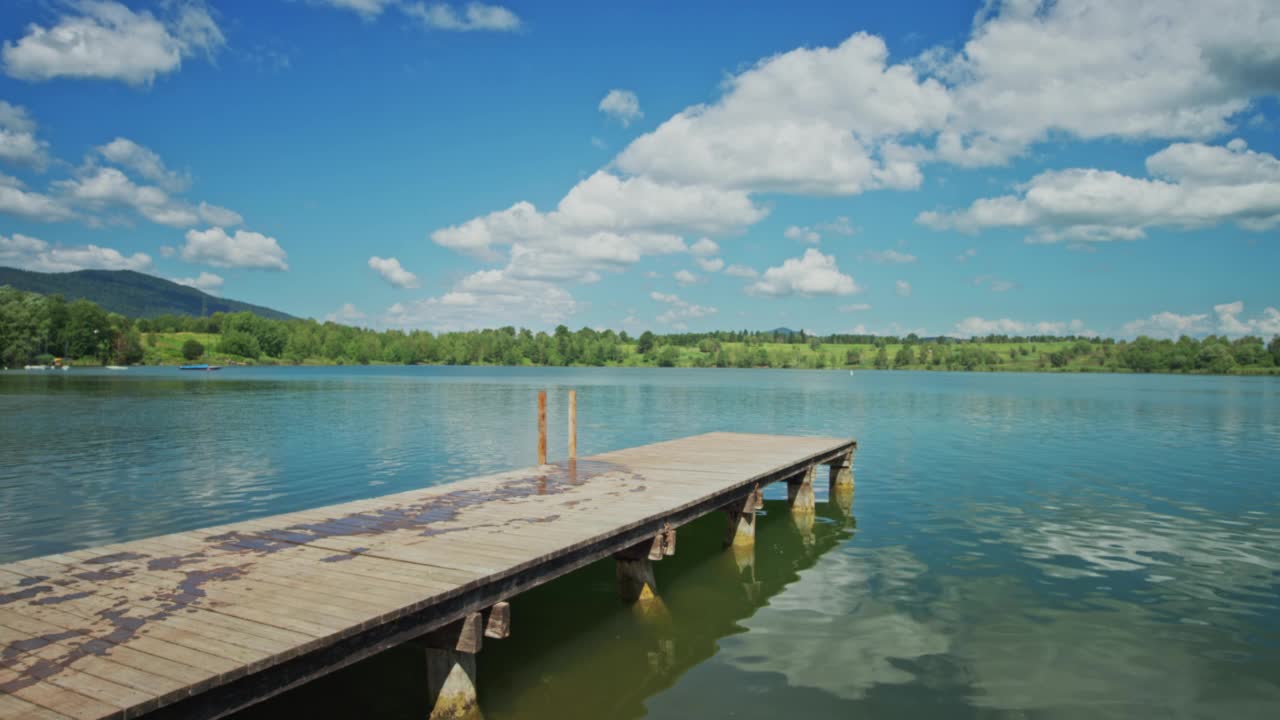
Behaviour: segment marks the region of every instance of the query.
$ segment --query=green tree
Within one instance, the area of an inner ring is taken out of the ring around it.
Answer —
[[[904,345],[895,355],[894,364],[896,368],[905,368],[915,362],[914,352],[911,345]]]
[[[204,355],[205,347],[200,342],[193,338],[189,338],[183,344],[181,348],[182,356],[189,361],[194,361]]]
[[[874,363],[874,367],[879,370],[889,369],[889,360],[886,346],[881,345],[875,358]]]
[[[655,343],[655,337],[653,333],[647,330],[642,333],[638,340],[636,351],[641,354],[647,354],[652,350]]]
[[[222,353],[256,359],[261,355],[261,348],[256,338],[247,332],[234,330],[223,334],[217,348]]]

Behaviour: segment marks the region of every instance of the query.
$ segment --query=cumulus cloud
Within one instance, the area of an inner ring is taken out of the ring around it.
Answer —
[[[701,269],[707,272],[718,272],[725,267],[725,262],[720,258],[707,258],[699,257],[694,259]]]
[[[182,285],[192,287],[210,294],[218,294],[225,281],[220,275],[201,271],[197,277],[187,277],[171,278],[172,282]]]
[[[838,310],[843,313],[847,313],[867,311],[872,309],[872,305],[864,303],[858,303],[854,304],[839,305]]]
[[[49,222],[68,219],[73,216],[73,212],[61,201],[44,194],[26,190],[25,185],[19,179],[0,173],[0,212],[31,220]]]
[[[620,89],[611,89],[599,103],[598,110],[618,120],[624,127],[643,116],[637,95],[633,91]]]
[[[905,297],[911,295],[913,290],[911,284],[904,280],[897,280],[895,283],[895,291],[897,295]]]
[[[749,286],[747,290],[750,294],[772,297],[780,297],[794,295],[810,296],[821,295],[848,295],[860,291],[853,278],[840,272],[834,256],[825,255],[815,249],[811,248],[806,250],[802,257],[785,260],[782,265],[766,269],[758,281]]]
[[[565,321],[578,310],[579,306],[569,292],[551,282],[517,278],[502,270],[483,270],[464,277],[451,291],[439,296],[392,305],[383,318],[391,326],[425,328],[437,330],[463,330],[510,325],[519,325],[535,327],[556,325]]]
[[[48,242],[32,237],[15,233],[10,236],[0,235],[0,264],[40,272],[67,272],[88,269],[129,270],[141,271],[150,268],[152,260],[149,256],[141,252],[126,256],[117,250],[93,245],[70,247],[52,246]]]
[[[368,266],[376,271],[391,284],[401,288],[415,288],[419,286],[419,279],[415,274],[404,269],[397,258],[384,258],[373,256],[368,259]]]
[[[407,15],[416,19],[427,29],[460,32],[486,31],[501,32],[512,32],[520,29],[522,22],[516,14],[505,7],[477,2],[469,3],[461,12],[447,3],[435,3],[429,4],[418,2],[403,4],[402,11]]]
[[[936,131],[944,125],[952,104],[945,86],[933,79],[921,79],[909,64],[888,64],[888,49],[880,38],[858,33],[834,48],[802,48],[768,58],[725,81],[726,92],[716,103],[689,107],[632,143],[615,160],[621,170],[679,184],[715,184],[738,189],[826,194],[851,194],[878,187],[915,188],[921,181],[919,152],[893,143],[893,137]]]
[[[673,277],[680,286],[689,286],[697,283],[699,279],[697,275],[685,269],[681,269],[673,273]]]
[[[243,220],[239,214],[229,209],[204,202],[195,205],[173,196],[158,186],[138,184],[117,168],[89,163],[78,170],[75,177],[58,181],[52,184],[65,202],[90,211],[100,211],[120,207],[130,208],[150,222],[181,228],[194,226],[202,222],[226,227],[240,224]],[[158,157],[154,157],[155,165],[147,157],[155,155],[140,146],[132,145],[146,153],[130,155],[116,152],[115,157],[124,157],[131,163],[149,167],[148,174],[168,174]]]
[[[1176,143],[1147,158],[1146,165],[1151,178],[1134,178],[1117,172],[1094,169],[1070,169],[1043,172],[1019,188],[1019,194],[980,199],[965,210],[953,213],[923,212],[916,221],[936,229],[954,229],[969,232],[995,227],[1031,228],[1030,242],[1093,242],[1142,239],[1153,226],[1191,229],[1230,221],[1250,230],[1263,230],[1280,225],[1280,162],[1272,155],[1248,150],[1241,141],[1228,146]]]
[[[361,311],[352,303],[344,303],[338,311],[329,314],[325,317],[325,321],[348,325],[355,325],[367,319],[367,315]]]
[[[696,256],[709,256],[718,253],[720,249],[719,245],[714,241],[709,238],[701,238],[690,246],[690,252]]]
[[[686,329],[685,320],[703,318],[717,313],[718,309],[714,307],[697,305],[686,301],[674,294],[666,294],[658,292],[653,292],[649,295],[653,300],[668,305],[668,309],[656,318],[657,322],[668,325],[672,325],[678,329]]]
[[[742,278],[753,279],[759,276],[758,271],[751,267],[738,264],[730,264],[724,271],[726,275]]]
[[[499,259],[498,247],[511,246],[510,271],[531,278],[567,280],[596,280],[600,270],[616,270],[637,262],[642,256],[682,252],[688,249],[679,232],[688,229],[703,232],[724,232],[755,222],[765,215],[743,192],[718,190],[707,186],[681,187],[662,185],[646,178],[621,178],[601,170],[577,185],[561,200],[556,210],[544,214],[529,202],[519,202],[512,207],[432,232],[431,239],[438,244],[489,260]]]
[[[110,162],[132,170],[143,178],[154,182],[162,188],[171,192],[183,192],[190,184],[190,176],[185,173],[179,173],[168,169],[157,153],[127,138],[118,137],[110,142],[95,149],[103,158]]]
[[[177,71],[184,59],[198,55],[212,56],[226,43],[221,31],[205,7],[195,3],[179,3],[168,6],[167,16],[159,19],[146,9],[136,13],[121,3],[105,0],[81,0],[70,5],[76,14],[61,15],[51,28],[33,23],[26,28],[26,34],[15,42],[5,42],[2,53],[5,72],[12,77],[35,82],[63,78],[119,80],[135,86],[150,85],[158,75]]]
[[[971,315],[955,325],[952,335],[958,337],[969,337],[995,335],[1059,335],[1096,336],[1096,333],[1086,328],[1082,320],[1076,319],[1069,321],[1054,321],[1024,322],[1008,318],[988,319]]]
[[[36,124],[24,107],[16,105],[0,100],[0,161],[41,169],[48,165],[48,143],[36,137]]]
[[[1184,315],[1166,311],[1154,314],[1147,318],[1133,321],[1125,324],[1122,328],[1126,334],[1132,336],[1146,336],[1160,338],[1174,338],[1184,335],[1201,334],[1208,330],[1208,313]]]
[[[818,224],[817,229],[822,231],[845,236],[853,235],[856,231],[847,216],[838,216],[835,220],[828,223]]]
[[[865,258],[872,262],[880,264],[902,264],[913,263],[917,261],[917,257],[914,255],[897,251],[892,249],[888,249],[883,251],[869,251],[865,253]]]
[[[821,242],[821,235],[817,232],[806,226],[797,226],[793,225],[786,228],[783,234],[785,238],[796,241],[812,244],[817,244]]]
[[[1280,13],[1270,0],[1134,0],[1118,3],[1101,0],[1008,0],[986,3],[964,48],[956,53],[936,49],[916,59],[916,66],[950,82],[952,107],[944,130],[937,137],[936,152],[940,160],[967,166],[1001,163],[1056,131],[1080,138],[1208,138],[1230,130],[1232,117],[1249,107],[1251,95],[1275,93],[1280,70],[1280,53],[1275,52],[1274,38],[1280,33]]]
[[[253,268],[283,271],[288,269],[286,254],[275,238],[245,230],[238,230],[231,236],[221,227],[212,227],[203,231],[192,229],[185,234],[186,241],[180,250],[181,257],[188,262],[208,264],[215,267],[238,268]]]
[[[1242,320],[1239,316],[1244,312],[1244,304],[1241,300],[1236,302],[1215,305],[1213,309],[1217,319],[1217,332],[1224,335],[1235,337],[1247,335],[1257,335],[1266,338],[1280,334],[1280,309],[1273,307],[1266,307],[1260,317]]]

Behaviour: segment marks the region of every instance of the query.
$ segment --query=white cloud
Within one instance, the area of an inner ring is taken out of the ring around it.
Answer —
[[[368,259],[368,266],[376,271],[391,284],[401,288],[415,288],[419,286],[419,279],[415,274],[404,269],[397,258],[384,258],[373,256]]]
[[[137,184],[118,168],[88,164],[80,169],[74,178],[58,181],[52,184],[64,199],[74,205],[98,212],[115,207],[129,207],[150,222],[181,228],[194,226],[201,222],[222,226],[234,226],[243,222],[243,218],[232,210],[205,202],[195,205],[174,197],[158,186]]]
[[[724,271],[726,275],[735,277],[752,279],[758,277],[759,273],[753,268],[737,264],[731,264]]]
[[[217,294],[225,281],[221,276],[211,273],[201,271],[197,277],[193,277],[171,278],[172,281],[178,284],[192,287],[210,294]]]
[[[353,11],[360,15],[366,20],[370,20],[379,15],[389,6],[397,4],[400,0],[312,0],[314,1],[340,9]]]
[[[937,49],[919,58],[916,65],[952,82],[952,110],[945,130],[937,138],[937,154],[942,160],[963,165],[999,164],[1055,131],[1081,138],[1206,138],[1228,131],[1233,116],[1249,107],[1250,95],[1274,93],[1280,84],[1280,56],[1273,41],[1280,33],[1280,14],[1271,0],[1130,0],[1120,3],[1103,0],[1008,0],[987,3],[979,14],[969,41],[957,55]]]
[[[489,260],[499,259],[495,247],[511,246],[511,271],[529,278],[598,280],[598,271],[620,269],[638,261],[642,256],[682,252],[688,249],[678,232],[688,229],[704,232],[725,232],[755,222],[764,216],[765,211],[754,206],[744,192],[722,191],[707,186],[687,187],[665,186],[644,178],[623,179],[605,172],[597,172],[573,188],[560,202],[555,212],[541,213],[531,203],[519,202],[510,208],[435,231],[430,236],[435,243]]]
[[[909,65],[888,65],[888,49],[880,38],[858,33],[833,48],[802,48],[771,57],[724,81],[726,92],[716,103],[689,107],[632,143],[615,160],[622,171],[680,184],[706,183],[741,189],[826,194],[851,194],[878,187],[913,188],[920,184],[919,152],[898,146],[891,138],[935,131],[942,127],[952,106],[945,86],[933,79],[921,80]]]
[[[1008,318],[992,319],[970,316],[955,325],[953,336],[968,337],[995,335],[1071,335],[1091,337],[1098,334],[1085,327],[1084,322],[1076,318],[1068,322],[1053,321],[1025,322]]]
[[[1236,302],[1214,305],[1214,311],[1218,321],[1217,330],[1220,334],[1236,337],[1246,335],[1257,335],[1267,338],[1280,334],[1280,310],[1274,307],[1268,307],[1264,309],[1262,316],[1242,321],[1238,316],[1244,312],[1244,304],[1241,300]]]
[[[48,164],[48,143],[36,138],[36,125],[25,108],[0,100],[0,161],[42,169]]]
[[[814,248],[806,249],[803,257],[784,260],[783,265],[766,269],[762,277],[747,289],[750,294],[777,297],[787,296],[795,294],[807,296],[822,295],[848,295],[860,291],[852,277],[840,272],[834,256],[825,255]]]
[[[917,256],[907,253],[903,253],[892,249],[888,249],[883,251],[869,251],[865,253],[865,257],[872,262],[882,264],[900,264],[913,263],[917,261]]]
[[[643,116],[637,95],[632,91],[612,88],[600,102],[598,106],[599,110],[616,119],[625,127],[635,120]]]
[[[91,245],[72,247],[52,246],[43,240],[15,233],[7,237],[0,234],[0,264],[40,272],[66,272],[87,269],[130,270],[140,271],[148,269],[152,262],[150,257],[144,253],[125,255],[114,249]]]
[[[839,306],[838,310],[843,313],[847,313],[867,311],[872,309],[872,305],[864,303],[858,303],[854,304],[848,304]]]
[[[283,271],[288,269],[285,252],[279,245],[276,239],[256,232],[238,230],[231,236],[221,227],[213,227],[203,231],[192,229],[185,234],[186,242],[181,249],[181,257],[188,262],[208,264],[217,267],[254,268]]]
[[[207,203],[202,201],[196,208],[196,212],[205,223],[225,227],[229,227],[242,224],[243,220],[241,215],[229,209]]]
[[[689,286],[697,283],[699,279],[698,276],[685,269],[681,269],[672,274],[679,285],[684,286]]]
[[[696,256],[709,256],[718,253],[720,249],[719,245],[714,241],[709,238],[704,237],[693,243],[689,248],[690,252]]]
[[[668,309],[657,317],[656,321],[663,324],[673,325],[679,328],[685,327],[683,321],[691,319],[700,319],[717,313],[718,309],[714,307],[703,306],[690,303],[673,294],[666,294],[658,292],[653,292],[649,295],[653,300],[669,305]]]
[[[178,173],[167,168],[160,156],[153,151],[126,138],[118,137],[105,145],[96,148],[97,152],[109,162],[132,170],[145,179],[150,180],[169,192],[181,192],[190,185],[190,176],[185,173]]]
[[[847,216],[838,216],[834,221],[827,223],[819,224],[816,229],[844,236],[852,236],[857,230],[851,225],[850,220]]]
[[[812,244],[817,244],[821,242],[821,235],[817,232],[808,227],[805,227],[792,225],[786,228],[783,234],[785,238],[796,241]]]
[[[975,248],[969,248],[956,257],[956,262],[965,263],[970,259],[977,256],[978,252]]]
[[[1001,293],[1017,289],[1021,289],[1021,285],[1015,281],[1003,280],[991,275],[981,275],[974,278],[974,285],[981,287],[984,285],[994,292]]]
[[[522,24],[520,18],[510,10],[505,7],[474,2],[468,3],[461,13],[450,5],[443,3],[426,4],[419,2],[404,4],[401,9],[406,14],[418,20],[428,29],[460,32],[483,31],[508,32],[519,30]]]
[[[367,319],[367,315],[361,311],[352,303],[344,303],[338,311],[329,314],[324,318],[328,322],[332,322],[347,325],[356,325]]]
[[[699,257],[694,259],[701,269],[707,272],[718,272],[725,267],[725,262],[720,258],[705,258]]]
[[[147,10],[136,12],[117,2],[98,0],[81,0],[72,4],[79,14],[61,15],[55,25],[47,28],[34,23],[26,27],[26,34],[16,42],[5,42],[3,50],[4,71],[12,77],[29,81],[45,81],[60,77],[117,80],[139,86],[151,84],[157,76],[177,70],[184,59],[200,54],[211,56],[226,43],[215,21],[201,5],[190,3],[171,5],[169,17],[159,20]]]
[[[912,287],[910,283],[904,280],[897,280],[895,283],[895,291],[897,295],[905,297],[912,295]]]
[[[397,303],[388,309],[384,319],[389,325],[404,327],[423,327],[440,330],[462,330],[514,325],[533,327],[548,327],[564,322],[579,309],[579,305],[567,291],[548,281],[514,278],[502,270],[484,270],[465,277],[449,292],[439,296],[406,303]]]
[[[1193,314],[1181,315],[1176,313],[1165,311],[1146,318],[1126,323],[1123,327],[1125,333],[1134,336],[1142,335],[1160,338],[1174,338],[1186,334],[1195,334],[1207,331],[1207,314]]]
[[[48,222],[67,219],[73,216],[73,212],[60,201],[43,194],[26,190],[24,184],[16,178],[0,173],[0,213],[10,214],[27,219]]]
[[[1020,188],[1020,194],[976,200],[968,209],[955,213],[924,212],[916,220],[933,228],[972,232],[991,227],[1033,228],[1032,242],[1091,242],[1139,239],[1152,227],[1195,228],[1232,221],[1246,229],[1263,230],[1280,225],[1280,161],[1268,154],[1251,151],[1236,143],[1234,148],[1196,144],[1175,144],[1147,158],[1147,168],[1153,179],[1135,178],[1111,171],[1091,169],[1072,169],[1042,172]]]

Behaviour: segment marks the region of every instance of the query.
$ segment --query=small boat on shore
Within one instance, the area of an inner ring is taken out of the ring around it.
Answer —
[[[48,370],[52,366],[44,365],[25,365],[23,370]]]
[[[183,365],[179,367],[180,370],[201,371],[214,371],[222,369],[220,365],[196,364],[190,365]]]

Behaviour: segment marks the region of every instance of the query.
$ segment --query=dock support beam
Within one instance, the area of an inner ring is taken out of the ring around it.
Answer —
[[[760,489],[757,485],[750,493],[740,500],[734,501],[722,509],[726,512],[728,523],[725,543],[726,547],[753,547],[755,540],[755,529],[756,511],[763,507],[763,499]]]
[[[547,396],[546,391],[539,391],[538,396],[538,413],[537,417],[538,425],[538,464],[541,466],[547,464],[547,429],[546,418]]]
[[[485,622],[481,613],[471,613],[462,619],[428,634],[419,641],[425,652],[428,694],[430,709],[429,720],[479,720],[480,716],[476,690],[476,654],[481,648]]]
[[[620,597],[625,602],[633,605],[640,615],[651,620],[669,619],[669,614],[658,593],[653,563],[667,556],[673,555],[675,550],[675,529],[669,525],[652,538],[615,553],[615,572]]]
[[[852,470],[852,465],[854,450],[850,450],[847,454],[829,464],[829,499],[840,509],[843,514],[847,515],[851,512],[854,493],[854,478]]]
[[[792,515],[813,515],[816,510],[815,496],[813,486],[817,470],[817,465],[811,465],[802,475],[788,481],[788,499]]]

